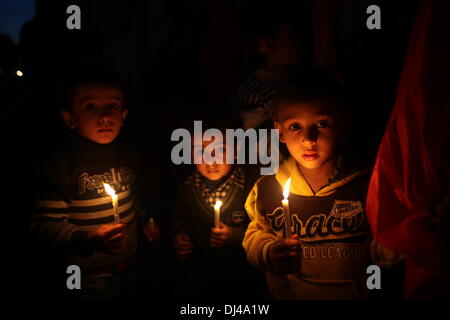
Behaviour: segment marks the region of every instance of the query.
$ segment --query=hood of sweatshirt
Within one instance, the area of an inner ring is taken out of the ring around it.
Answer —
[[[369,172],[370,168],[359,170],[352,173],[339,180],[327,185],[319,190],[315,194],[304,177],[298,168],[297,164],[294,158],[290,157],[281,164],[279,169],[275,177],[282,189],[288,179],[291,178],[290,192],[297,195],[308,196],[327,196],[333,193],[336,189],[345,185],[352,181],[356,178]]]

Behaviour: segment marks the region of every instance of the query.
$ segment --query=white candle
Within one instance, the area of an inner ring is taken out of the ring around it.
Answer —
[[[284,198],[282,201],[283,210],[285,223],[285,228],[286,238],[290,238],[292,233],[291,230],[291,218],[289,206],[289,201],[288,199],[291,181],[290,177],[286,182],[283,189],[283,194]]]
[[[105,183],[104,182],[104,187],[107,193],[111,196],[112,200],[113,210],[114,217],[114,221],[116,224],[120,223],[119,213],[118,206],[118,197],[115,192],[110,186],[109,184]]]
[[[222,203],[223,202],[218,200],[214,206],[215,216],[215,228],[219,228],[220,216],[220,210]]]
[[[120,190],[119,185],[116,178],[116,172],[115,168],[111,168],[111,173],[114,183],[114,187],[119,190]]]
[[[154,220],[153,218],[149,218],[148,220],[148,224],[149,228],[151,234],[153,235],[154,229]]]

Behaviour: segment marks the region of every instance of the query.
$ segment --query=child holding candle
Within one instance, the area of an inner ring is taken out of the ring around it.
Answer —
[[[261,293],[263,289],[255,289],[255,285],[262,283],[262,274],[250,266],[245,257],[245,253],[241,245],[244,233],[250,220],[244,210],[244,203],[250,189],[249,180],[242,168],[238,165],[226,164],[225,159],[226,150],[225,141],[222,145],[216,144],[212,155],[223,157],[223,163],[206,164],[202,159],[194,171],[179,188],[174,213],[172,219],[172,227],[174,235],[173,241],[176,257],[188,265],[188,277],[192,281],[181,286],[183,291],[188,287],[192,288],[194,292],[184,293],[189,297],[202,298],[206,299],[255,297],[257,290]],[[203,152],[208,145],[216,143],[209,141],[203,141],[201,145],[193,145],[192,152],[194,157],[202,157]],[[203,122],[203,126],[219,128],[225,133],[225,125],[220,121],[212,120],[210,124]]]
[[[142,219],[144,231],[149,239],[156,235],[149,232],[143,213],[136,202],[134,190],[136,163],[133,153],[126,150],[116,141],[128,112],[124,104],[124,93],[119,81],[103,73],[75,75],[66,81],[64,88],[61,115],[67,126],[73,130],[63,146],[46,157],[38,171],[39,178],[37,194],[37,212],[32,219],[32,230],[35,236],[49,247],[55,248],[64,258],[66,265],[63,270],[73,263],[81,268],[81,297],[98,298],[118,297],[133,293],[134,266],[136,257],[138,233],[138,219]]]
[[[291,157],[282,163],[276,175],[263,177],[255,184],[246,202],[245,208],[252,220],[244,237],[243,244],[250,262],[266,269],[266,277],[270,292],[275,299],[359,299],[368,297],[366,269],[369,263],[371,235],[364,209],[370,171],[356,161],[344,148],[345,137],[349,129],[349,116],[346,111],[342,91],[337,81],[323,72],[314,70],[301,79],[297,79],[281,91],[274,108],[273,117],[275,127],[279,129],[280,141],[286,144]],[[282,201],[289,206],[292,236],[287,239]],[[288,197],[284,197],[282,192],[287,180],[291,179]]]

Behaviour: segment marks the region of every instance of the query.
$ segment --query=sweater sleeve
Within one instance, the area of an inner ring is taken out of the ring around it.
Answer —
[[[251,221],[244,236],[243,242],[243,246],[246,252],[249,261],[256,266],[266,268],[270,268],[268,257],[268,250],[271,244],[272,244],[279,240],[265,217],[261,213],[257,205],[258,191],[258,183],[256,183],[250,193],[245,204],[245,208],[249,216]]]
[[[67,247],[70,243],[72,239],[76,242],[80,241],[83,242],[87,237],[87,233],[79,231],[77,226],[69,222],[69,203],[67,186],[69,185],[68,177],[57,163],[57,162],[50,159],[46,159],[45,163],[39,167],[38,176],[38,182],[36,196],[36,209],[31,218],[31,230],[37,239],[53,247]]]
[[[188,222],[187,220],[188,218],[187,213],[188,215],[188,210],[186,209],[181,197],[182,191],[181,187],[179,187],[177,192],[178,196],[176,200],[175,205],[170,221],[173,234],[174,235],[181,233],[188,233]]]

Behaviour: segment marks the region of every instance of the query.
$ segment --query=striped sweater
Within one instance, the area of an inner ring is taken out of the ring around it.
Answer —
[[[61,250],[69,263],[78,265],[83,269],[93,269],[111,266],[133,255],[137,249],[137,232],[135,208],[135,200],[133,195],[132,188],[135,178],[134,173],[136,169],[135,161],[130,152],[125,152],[114,143],[100,145],[77,135],[71,135],[64,146],[44,159],[38,170],[38,178],[36,211],[32,218],[32,230],[36,237],[47,245]],[[84,245],[88,233],[104,224],[114,223],[112,200],[104,189],[103,183],[108,183],[114,188],[118,197],[118,206],[120,221],[127,224],[127,246],[124,254],[117,256],[110,255],[95,251],[91,251]]]
[[[239,88],[238,101],[241,118],[244,129],[255,128],[270,120],[272,109],[272,104],[279,92],[278,74],[276,75],[271,74],[259,68],[255,73],[251,75],[243,85]]]

